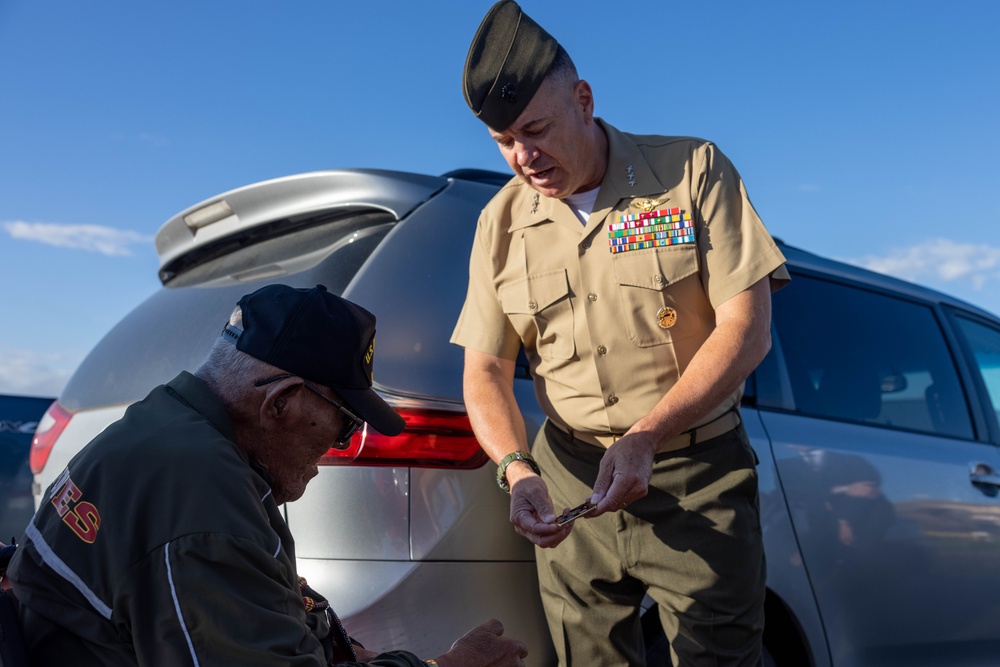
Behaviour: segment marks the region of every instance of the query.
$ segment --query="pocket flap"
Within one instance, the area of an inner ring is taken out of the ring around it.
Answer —
[[[693,243],[670,247],[622,253],[613,259],[615,276],[620,285],[657,290],[662,290],[698,271],[698,261],[697,248]]]
[[[510,314],[536,314],[553,304],[569,296],[570,292],[567,273],[565,269],[558,270],[532,275],[514,282],[500,286],[498,290],[498,297],[504,312]]]

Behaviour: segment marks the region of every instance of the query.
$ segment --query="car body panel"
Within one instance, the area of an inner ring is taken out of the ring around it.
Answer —
[[[792,525],[783,492],[779,482],[768,433],[762,421],[760,412],[745,405],[741,410],[744,427],[759,460],[757,469],[761,512],[761,524],[767,563],[767,581],[768,595],[776,595],[785,606],[794,611],[795,618],[811,649],[814,667],[827,667],[831,664],[821,617],[812,590]]]
[[[495,466],[488,464],[482,468],[459,475],[442,470],[411,468],[414,494],[410,504],[412,527],[412,558],[417,559],[448,560],[485,560],[534,561],[533,545],[516,534],[509,520],[510,505],[508,496],[496,484]],[[524,417],[529,444],[533,440],[544,418],[535,399],[531,381],[519,379],[514,382],[515,395]],[[456,499],[465,498],[470,508],[459,513],[442,501],[447,496]],[[530,602],[532,612],[541,612],[537,593]]]
[[[490,185],[453,181],[428,204],[420,207],[388,234],[344,291],[344,297],[363,304],[377,316],[378,324],[375,380],[392,391],[457,401],[462,401],[462,376],[454,370],[463,368],[463,349],[448,342],[465,298],[468,279],[468,264],[479,211],[496,189]]]
[[[509,497],[496,486],[493,466],[488,465],[459,475],[446,470],[418,468],[411,469],[413,493],[411,500],[412,540],[412,556],[413,560],[518,561],[534,563],[534,553],[531,543],[517,535],[509,521]]]
[[[970,483],[970,467],[982,461],[1000,467],[1000,456],[993,445],[769,412],[760,413],[771,442],[801,552],[823,619],[835,664],[899,666],[938,665],[942,650],[957,645],[970,634],[995,637],[990,648],[994,657],[1000,656],[1000,504]],[[859,480],[872,468],[882,476],[876,497],[863,494],[851,498],[843,490],[852,478]],[[983,664],[956,650],[947,661],[948,665]],[[942,600],[952,601],[947,614],[940,614]]]
[[[480,561],[476,562],[399,562],[314,560],[298,558],[299,571],[316,590],[337,591],[337,610],[349,632],[367,646],[378,650],[406,649],[423,658],[436,657],[448,649],[451,642],[473,627],[491,618],[502,619],[506,635],[525,641],[530,653],[525,663],[534,666],[555,664],[555,655],[544,623],[525,602],[537,596],[538,580],[533,562]]]
[[[85,445],[98,435],[109,425],[120,419],[127,409],[127,405],[116,405],[98,409],[85,410],[75,413],[52,450],[42,471],[34,476],[33,494],[36,510],[41,499],[41,495],[66,467],[73,456]]]
[[[320,466],[318,475],[310,483],[303,498],[285,505],[287,522],[296,543],[296,557],[303,558],[397,560],[410,560],[409,491],[409,469],[388,467]]]
[[[788,611],[786,630],[805,646],[814,667],[911,664],[988,664],[985,654],[1000,655],[1000,597],[997,499],[969,481],[970,467],[997,470],[1000,427],[959,330],[949,319],[958,314],[999,326],[996,317],[944,294],[780,244],[795,276],[838,281],[931,309],[955,358],[956,374],[969,405],[970,438],[948,437],[806,416],[788,398],[760,406],[749,382],[742,417],[758,458],[763,533],[768,566],[768,596]],[[448,342],[465,297],[469,256],[479,211],[507,176],[493,173],[480,180],[367,170],[306,173],[251,185],[206,200],[172,217],[158,236],[165,287],[136,308],[103,339],[75,373],[59,401],[74,414],[36,480],[36,499],[79,449],[156,385],[197,367],[238,298],[272,281],[305,288],[320,283],[369,309],[379,319],[373,385],[391,405],[462,412],[462,350]],[[301,499],[285,506],[301,574],[329,598],[351,633],[373,648],[407,648],[426,658],[440,654],[464,631],[490,617],[501,618],[509,634],[530,644],[530,665],[555,663],[538,594],[533,547],[510,526],[508,498],[495,486],[495,465],[473,468],[324,465]],[[822,451],[831,457],[857,457],[881,472],[880,493],[892,510],[867,561],[846,574],[840,533],[818,528],[814,518],[830,501],[830,493],[802,463],[804,450]],[[519,358],[514,389],[530,441],[544,420],[525,363]],[[197,227],[194,232],[184,217],[219,210],[225,216]],[[833,311],[838,318],[854,315],[850,301]],[[968,659],[963,663],[940,657],[949,648]],[[233,213],[211,208],[224,199]]]

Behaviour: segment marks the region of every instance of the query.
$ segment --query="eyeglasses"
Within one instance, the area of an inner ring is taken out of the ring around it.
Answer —
[[[303,379],[303,383],[306,389],[318,396],[337,409],[347,418],[336,439],[334,449],[346,449],[350,444],[352,436],[365,424],[364,420],[355,414],[342,404],[326,396],[313,384]],[[260,379],[254,382],[254,387],[259,387],[297,375],[285,373]]]

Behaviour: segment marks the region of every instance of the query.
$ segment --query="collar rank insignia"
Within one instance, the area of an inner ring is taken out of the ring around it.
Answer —
[[[533,197],[532,205],[531,210],[531,214],[536,214],[539,204],[539,194],[535,193]]]

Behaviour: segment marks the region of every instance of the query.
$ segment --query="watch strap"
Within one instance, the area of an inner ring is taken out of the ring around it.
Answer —
[[[541,475],[540,470],[536,462],[528,452],[522,451],[515,451],[505,456],[500,462],[497,471],[497,484],[503,491],[509,494],[511,492],[509,483],[506,477],[506,469],[513,461],[521,461],[527,464],[536,474]]]

